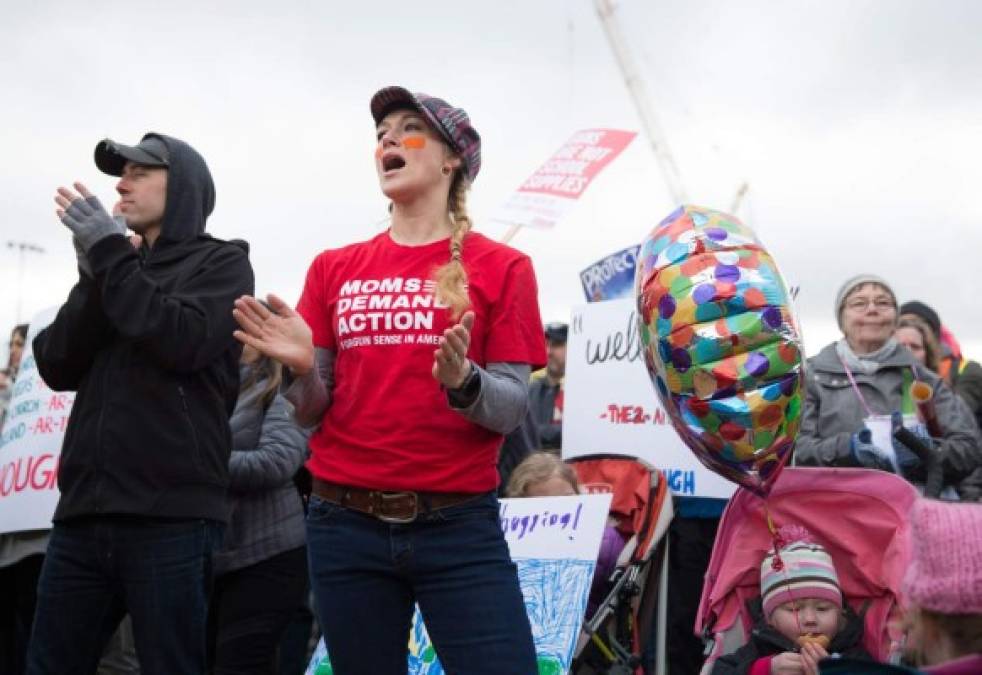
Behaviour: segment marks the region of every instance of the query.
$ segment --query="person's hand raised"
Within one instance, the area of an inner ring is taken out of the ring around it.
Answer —
[[[295,376],[304,376],[314,368],[314,349],[311,330],[303,318],[281,299],[271,293],[267,297],[269,309],[253,296],[243,296],[235,301],[233,315],[241,329],[234,332],[235,338],[288,367]]]
[[[474,325],[475,315],[472,310],[464,313],[459,323],[444,331],[444,335],[440,339],[438,349],[434,351],[434,363],[432,369],[433,377],[448,389],[457,389],[461,387],[470,374],[472,366],[470,361],[467,357],[470,341],[470,333]]]
[[[101,239],[116,234],[125,234],[125,226],[113,219],[100,202],[81,182],[75,182],[74,186],[78,193],[64,187],[59,187],[55,199],[58,207],[56,214],[63,224],[71,230],[82,251],[87,252]]]

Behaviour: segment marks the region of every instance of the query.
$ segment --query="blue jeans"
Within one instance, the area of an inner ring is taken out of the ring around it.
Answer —
[[[512,561],[500,527],[498,501],[493,492],[464,503],[427,514],[408,524],[394,524],[311,497],[307,522],[309,565],[318,611],[335,675],[396,675],[407,672],[409,631],[415,603],[419,604],[431,640],[445,671],[457,675],[536,675],[537,665],[531,630],[518,580],[516,567]]]
[[[211,555],[221,539],[223,524],[205,520],[170,521],[147,519],[106,517],[54,524],[38,587],[37,606],[28,656],[27,675],[93,674],[103,651],[125,613],[131,614],[136,648],[143,675],[182,673],[192,675],[206,672],[206,621],[211,575]]]

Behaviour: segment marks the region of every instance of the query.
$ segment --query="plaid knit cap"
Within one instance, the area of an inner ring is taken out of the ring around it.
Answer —
[[[778,557],[771,551],[761,563],[761,592],[764,614],[768,618],[777,607],[789,601],[807,599],[819,599],[829,601],[841,609],[843,601],[839,582],[831,557],[823,547],[813,541],[810,534],[804,527],[786,526],[778,529],[778,538],[781,543]]]
[[[454,107],[442,99],[418,92],[413,93],[402,87],[390,86],[377,91],[370,101],[370,111],[377,126],[386,114],[397,108],[406,107],[421,112],[430,124],[462,159],[466,176],[471,183],[475,180],[481,165],[481,139],[476,129],[472,126],[469,116],[463,109]]]

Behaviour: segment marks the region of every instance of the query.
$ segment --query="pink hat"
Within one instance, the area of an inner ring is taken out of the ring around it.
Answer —
[[[982,504],[944,502],[921,498],[914,503],[910,514],[912,559],[903,581],[903,593],[909,602],[923,608],[944,614],[971,614],[982,613]]]

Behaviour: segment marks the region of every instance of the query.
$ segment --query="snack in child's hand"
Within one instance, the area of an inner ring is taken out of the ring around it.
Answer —
[[[825,635],[821,634],[806,634],[798,636],[797,641],[801,647],[805,646],[807,644],[815,644],[826,650],[828,649],[830,642],[829,638]]]

